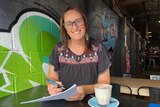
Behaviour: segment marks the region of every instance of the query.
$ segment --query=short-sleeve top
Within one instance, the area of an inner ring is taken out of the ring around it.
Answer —
[[[103,44],[98,42],[92,42],[91,49],[87,51],[80,55],[77,55],[70,50],[70,48],[62,48],[62,44],[60,43],[56,44],[53,51],[50,57],[50,64],[53,65],[54,65],[54,71],[58,72],[59,78],[60,80],[63,84],[65,88],[68,88],[74,84],[81,85],[91,84],[95,84],[96,83],[98,79],[98,75],[106,70],[110,68],[111,63],[108,56],[107,50]]]

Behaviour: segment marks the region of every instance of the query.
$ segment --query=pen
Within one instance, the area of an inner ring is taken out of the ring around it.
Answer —
[[[66,89],[62,86],[64,85],[60,85],[56,82],[48,78],[47,79],[48,82],[54,84],[52,85],[56,85],[60,88],[64,90]]]

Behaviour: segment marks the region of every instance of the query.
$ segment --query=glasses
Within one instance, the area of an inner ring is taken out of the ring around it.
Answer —
[[[80,26],[84,24],[84,22],[83,18],[78,18],[80,19],[76,19],[76,20],[72,22],[70,21],[66,23],[64,23],[65,30],[66,29],[71,29],[73,26],[73,22],[76,26]]]

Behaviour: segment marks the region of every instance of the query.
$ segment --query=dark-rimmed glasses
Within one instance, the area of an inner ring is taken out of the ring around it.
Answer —
[[[71,29],[73,26],[73,22],[76,26],[80,26],[84,24],[84,22],[83,18],[79,18],[74,21],[70,21],[63,24],[66,30],[67,29]]]

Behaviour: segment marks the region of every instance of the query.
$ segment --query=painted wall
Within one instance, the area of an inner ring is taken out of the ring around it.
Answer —
[[[59,18],[61,14],[69,5],[74,4],[77,6],[82,7],[82,4],[78,2],[81,1],[73,0],[22,0],[1,0],[0,7],[0,97],[2,97],[28,89],[34,87],[38,85],[45,85],[45,81],[46,75],[48,71],[49,65],[49,57],[52,50],[55,44],[60,41]]]
[[[90,4],[94,5],[94,7],[88,9],[89,11],[89,17],[90,25],[91,35],[97,40],[101,41],[105,45],[109,52],[111,57],[112,57],[116,43],[116,41],[118,37],[118,30],[119,16],[116,15],[108,6],[104,1],[105,0],[90,0]]]
[[[118,18],[108,7],[104,2],[106,0],[45,0],[1,0],[0,7],[0,97],[2,97],[28,89],[34,87],[38,85],[45,85],[45,81],[46,75],[48,71],[49,62],[49,56],[55,44],[60,41],[59,19],[61,14],[65,9],[71,5],[77,6],[87,14],[88,20],[91,29],[91,35],[98,40],[105,43],[109,50],[110,43],[109,45],[107,45],[109,42],[106,35],[104,35],[104,31],[108,31],[115,35],[114,36],[114,44],[111,52],[111,56],[116,56],[111,61],[117,61],[112,63],[112,67],[116,68],[117,70],[111,69],[111,75],[114,71],[118,73],[121,71],[125,71],[119,67],[124,67],[118,62],[124,62],[123,60],[125,56],[121,53],[124,40],[123,35],[124,37],[124,27],[120,28],[121,32],[118,34],[119,31],[117,31],[119,26]],[[106,21],[105,17],[103,13],[110,11],[111,13],[112,21],[113,23],[107,28],[103,26],[110,23],[103,23],[103,21]],[[115,50],[115,47],[118,47],[116,53],[112,51]],[[116,40],[119,39],[118,45],[116,45]],[[121,23],[121,26],[124,26],[124,23]],[[124,57],[119,58],[121,54]],[[113,33],[112,30],[116,31]],[[104,27],[106,29],[101,29]]]
[[[112,64],[110,68],[110,72],[111,76],[122,76],[120,75],[126,72],[126,67],[125,63],[126,59],[125,54],[125,39],[124,37],[125,33],[124,31],[126,22],[121,14],[118,10],[118,8],[111,3],[110,5],[110,1],[114,2],[111,0],[86,0],[88,1],[87,5],[88,3],[88,16],[90,27],[91,32],[92,36],[94,36],[95,39],[103,42],[107,48],[110,54],[109,53],[111,60]],[[110,16],[109,21],[107,17],[107,16],[109,12]],[[110,33],[112,35],[107,35]]]

